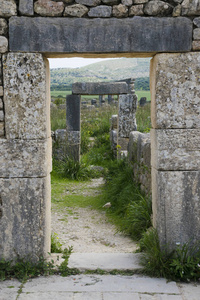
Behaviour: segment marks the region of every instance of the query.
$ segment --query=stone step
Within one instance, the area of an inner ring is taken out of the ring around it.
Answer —
[[[106,271],[119,270],[132,270],[130,271],[141,269],[141,265],[139,264],[139,260],[140,254],[138,253],[83,253],[72,253],[70,256],[68,264],[69,268],[76,268],[82,271],[88,270],[92,270],[101,269]]]

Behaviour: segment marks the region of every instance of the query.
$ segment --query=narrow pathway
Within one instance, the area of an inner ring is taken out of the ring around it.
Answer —
[[[135,251],[137,247],[134,241],[120,232],[117,232],[117,228],[113,225],[109,223],[105,211],[101,211],[90,209],[89,207],[85,208],[71,208],[67,207],[59,211],[56,205],[52,205],[52,232],[57,233],[60,240],[64,247],[73,246],[73,253],[87,253],[91,252],[96,253],[130,253]],[[85,196],[91,196],[99,193],[99,188],[103,183],[102,177],[98,179],[94,179],[86,185],[84,189],[81,187],[85,184],[80,182],[80,187],[73,190],[68,190],[67,194],[77,194]]]

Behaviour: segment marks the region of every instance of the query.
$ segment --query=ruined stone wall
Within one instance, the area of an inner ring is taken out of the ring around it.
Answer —
[[[133,167],[133,172],[135,181],[139,183],[142,191],[144,191],[147,195],[151,195],[151,147],[150,134],[148,133],[143,133],[136,131],[132,131],[130,134],[128,148],[128,157],[129,161]]]
[[[0,0],[0,7],[0,185],[0,257],[11,259],[20,256],[30,255],[35,258],[48,252],[50,248],[50,190],[51,150],[49,83],[48,62],[45,57],[68,56],[140,56],[154,56],[152,67],[152,146],[152,187],[154,225],[158,230],[161,245],[169,244],[172,250],[177,242],[182,244],[190,240],[194,242],[200,238],[200,227],[199,214],[200,210],[199,191],[200,182],[199,169],[199,144],[194,141],[193,136],[199,137],[199,111],[200,97],[199,86],[200,70],[199,66],[200,56],[200,47],[200,5],[198,0],[171,0],[167,1],[151,0],[66,0],[60,1],[38,0]]]

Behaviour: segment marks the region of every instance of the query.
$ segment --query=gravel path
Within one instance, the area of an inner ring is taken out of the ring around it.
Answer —
[[[78,253],[96,252],[97,253],[118,253],[129,253],[136,250],[136,244],[128,237],[117,231],[116,227],[108,222],[105,211],[99,211],[86,208],[66,208],[61,211],[53,203],[52,208],[52,232],[57,233],[61,243],[63,244],[63,248],[70,246],[73,246],[73,252]],[[99,179],[94,179],[88,184],[86,190],[80,190],[80,194],[86,194],[91,195],[92,193],[96,195],[98,191],[98,187],[103,184],[102,178]],[[73,193],[79,193],[79,189],[74,191]]]

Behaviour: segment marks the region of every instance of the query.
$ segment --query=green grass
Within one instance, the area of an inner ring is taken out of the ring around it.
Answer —
[[[151,116],[150,118],[151,110],[151,105],[152,104],[148,103],[146,105],[142,107],[138,106],[137,109],[136,113],[137,131],[144,132],[149,132],[151,127]]]
[[[67,95],[71,94],[71,91],[51,91],[51,97],[54,97],[63,96],[61,97],[66,98]]]
[[[146,97],[147,99],[147,101],[151,101],[151,96],[150,91],[137,91],[135,92],[138,97],[138,101],[139,101],[141,97]]]
[[[96,196],[73,195],[68,195],[67,191],[76,189],[80,191],[85,191],[86,187],[89,182],[90,181],[86,182],[83,183],[65,178],[59,176],[56,172],[52,172],[51,178],[52,194],[52,203],[56,204],[59,208],[66,208],[68,209],[77,207],[86,208],[84,207],[89,207],[92,209],[101,209],[103,205],[104,204],[105,204],[104,200],[100,195]],[[96,187],[95,190],[97,189]]]

